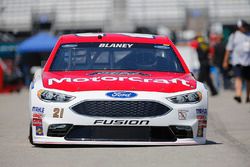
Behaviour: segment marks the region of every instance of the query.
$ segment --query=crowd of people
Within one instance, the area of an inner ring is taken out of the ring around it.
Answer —
[[[226,44],[223,41],[223,36],[219,35],[216,36],[216,39],[213,44],[209,44],[207,40],[201,35],[197,35],[194,40],[188,44],[197,50],[198,57],[200,64],[198,79],[201,82],[205,82],[208,86],[211,92],[212,97],[213,96],[218,94],[218,85],[217,90],[215,85],[219,79],[211,76],[211,67],[216,68],[220,75],[223,81],[223,85],[224,89],[232,89],[232,80],[234,80],[234,87],[235,93],[234,100],[241,104],[243,95],[242,91],[246,89],[246,98],[245,102],[250,104],[250,26],[247,22],[243,20],[239,20],[237,23],[237,30],[231,34]]]

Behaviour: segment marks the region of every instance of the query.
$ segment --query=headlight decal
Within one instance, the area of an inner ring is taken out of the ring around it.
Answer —
[[[192,92],[194,93],[190,93],[179,95],[177,95],[172,97],[166,98],[173,103],[180,104],[193,103],[191,104],[196,103],[197,103],[201,101],[202,97],[202,96],[201,92]]]
[[[37,97],[38,96],[40,100],[47,102],[68,102],[74,99],[76,97],[64,94],[51,91],[41,89],[41,91],[40,89],[37,93]]]

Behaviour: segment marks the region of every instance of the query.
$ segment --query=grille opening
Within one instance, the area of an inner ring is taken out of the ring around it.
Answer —
[[[111,117],[128,117],[126,118],[133,117],[149,117],[158,116],[166,114],[170,112],[170,108],[160,103],[155,102],[151,101],[86,101],[72,107],[71,109],[79,114],[89,116]]]
[[[177,140],[175,136],[171,130],[167,127],[160,127],[138,126],[74,126],[65,137],[66,140],[77,141],[83,141],[81,140],[88,141],[143,141],[154,142],[152,141],[159,142],[167,142],[165,141],[173,142]]]

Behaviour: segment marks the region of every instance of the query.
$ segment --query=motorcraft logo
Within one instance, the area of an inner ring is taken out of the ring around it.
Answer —
[[[83,78],[62,78],[58,79],[56,78],[52,78],[48,79],[48,85],[59,84],[66,82],[71,83],[75,83],[94,82],[104,82],[102,81],[109,82],[120,82],[129,81],[133,82],[150,83],[169,84],[181,84],[185,86],[190,87],[191,86],[189,82],[189,81],[182,79],[178,78],[170,79],[171,80],[165,79],[153,79],[149,78],[133,77],[114,77],[108,76],[106,77],[101,77]]]
[[[110,92],[106,93],[106,96],[108,96],[112,98],[132,98],[137,96],[137,94],[132,92],[128,92],[120,91],[118,92]]]

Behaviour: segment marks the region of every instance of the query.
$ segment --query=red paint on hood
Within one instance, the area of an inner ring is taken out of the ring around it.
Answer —
[[[194,78],[188,73],[179,73],[163,72],[141,71],[133,71],[111,70],[101,71],[91,70],[86,71],[78,71],[56,72],[43,72],[42,78],[43,84],[45,88],[55,89],[73,92],[82,91],[108,90],[115,90],[138,91],[147,91],[162,92],[169,93],[195,89],[196,87],[196,82]]]

